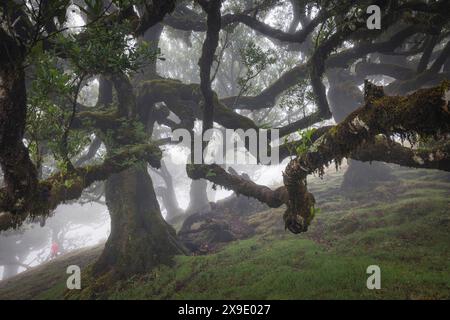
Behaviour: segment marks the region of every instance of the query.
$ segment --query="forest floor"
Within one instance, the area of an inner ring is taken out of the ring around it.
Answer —
[[[205,255],[176,257],[174,267],[163,266],[143,276],[134,278],[110,288],[103,298],[116,299],[450,299],[450,175],[430,170],[396,169],[395,174],[399,180],[380,184],[369,192],[363,191],[347,193],[340,190],[343,171],[327,174],[323,180],[314,177],[309,183],[309,187],[316,197],[317,207],[321,209],[307,233],[299,235],[290,234],[284,230],[282,217],[283,209],[271,209],[246,216],[247,222],[254,227],[255,233],[248,239],[232,241],[216,252]],[[0,283],[0,299],[64,299],[66,290],[67,265],[76,264],[83,269],[98,256],[102,248],[98,246],[73,252]],[[366,270],[369,265],[378,265],[381,269],[381,290],[368,290],[366,286],[367,275]]]

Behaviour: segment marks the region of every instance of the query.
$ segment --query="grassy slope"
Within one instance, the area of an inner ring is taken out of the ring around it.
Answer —
[[[282,210],[270,210],[253,215],[249,219],[258,229],[257,235],[249,239],[233,242],[219,252],[206,256],[178,256],[174,267],[163,267],[143,277],[119,284],[109,292],[109,299],[272,299],[339,298],[347,299],[358,298],[378,299],[382,298],[431,299],[450,298],[450,179],[445,182],[438,180],[442,173],[430,171],[401,170],[399,181],[382,185],[370,194],[363,192],[344,196],[336,191],[342,177],[340,173],[327,175],[323,181],[314,178],[310,183],[321,209],[309,232],[299,236],[284,232],[282,222]],[[61,267],[49,265],[48,273],[58,274],[58,279],[38,293],[34,289],[33,299],[63,298],[65,275]],[[380,265],[382,276],[382,289],[370,291],[366,287],[366,267],[373,264]],[[9,285],[0,285],[0,298],[23,297],[20,292],[20,282],[33,281],[29,278],[10,281]]]
[[[9,299],[53,299],[62,297],[62,293],[66,287],[66,280],[69,275],[66,274],[67,267],[70,265],[78,265],[82,270],[86,267],[99,256],[103,248],[103,244],[98,246],[76,250],[63,256],[58,257],[50,262],[31,269],[20,274],[14,277],[0,282],[0,300]]]

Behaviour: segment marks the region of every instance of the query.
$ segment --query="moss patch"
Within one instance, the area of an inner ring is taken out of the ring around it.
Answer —
[[[248,216],[248,222],[256,228],[256,234],[249,239],[232,242],[216,253],[202,256],[176,256],[174,265],[157,268],[147,274],[117,283],[106,292],[103,298],[116,299],[360,299],[450,299],[450,177],[438,171],[425,170],[395,169],[395,175],[400,179],[395,183],[382,183],[371,193],[364,192],[351,194],[339,193],[337,188],[342,179],[342,172],[328,174],[321,180],[310,176],[308,184],[316,196],[317,206],[322,209],[305,234],[295,235],[285,232],[282,220],[283,208],[256,213]],[[64,277],[30,297],[41,299],[60,299],[64,297]],[[381,267],[381,290],[370,291],[366,287],[366,268],[373,263]],[[20,296],[20,278],[6,286],[0,285],[0,298]],[[48,275],[56,270],[49,264]]]

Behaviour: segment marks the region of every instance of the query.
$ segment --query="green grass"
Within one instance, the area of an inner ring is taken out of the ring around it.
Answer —
[[[63,300],[65,289],[66,291],[66,284],[63,278],[56,285],[49,289],[44,291],[37,294],[33,299],[38,300]]]
[[[137,279],[122,288],[118,287],[111,293],[110,298],[115,299],[357,299],[450,299],[450,183],[437,181],[438,173],[427,171],[417,179],[410,179],[408,175],[401,175],[402,180],[381,187],[373,195],[362,192],[360,200],[352,201],[345,196],[328,193],[322,182],[315,184],[319,206],[327,204],[310,231],[301,236],[280,232],[280,220],[283,210],[272,210],[253,217],[256,222],[260,218],[264,229],[251,239],[232,243],[220,252],[209,256],[193,257],[178,257],[174,268],[164,268],[144,278]],[[368,290],[366,286],[366,268],[373,264],[380,266],[382,277],[382,290]],[[339,181],[336,174],[331,182]]]
[[[271,210],[252,215],[249,219],[253,225],[258,226],[256,235],[249,239],[232,242],[217,253],[204,256],[177,256],[173,267],[161,267],[144,276],[119,283],[106,294],[109,299],[450,299],[450,179],[442,180],[439,172],[403,170],[398,173],[400,181],[383,184],[370,193],[364,192],[346,195],[335,192],[341,178],[340,174],[332,174],[330,178],[330,188],[326,188],[326,180],[314,180],[310,182],[321,211],[306,234],[296,235],[285,233],[282,222],[283,209]],[[373,264],[381,267],[381,290],[367,290],[366,285],[366,268]],[[63,297],[65,281],[33,297],[40,299],[57,299]]]
[[[401,262],[391,255],[385,257],[376,253],[368,254],[348,255],[325,249],[308,239],[285,239],[270,243],[260,243],[256,238],[233,244],[220,253],[204,257],[179,257],[175,268],[164,268],[143,279],[136,280],[123,289],[118,289],[110,295],[111,299],[289,299],[331,299],[342,298],[346,299],[369,298],[448,298],[450,288],[448,282],[448,262],[445,270],[432,269],[432,261],[416,261],[410,264]],[[366,267],[372,264],[380,265],[382,272],[382,289],[377,292],[366,289]]]

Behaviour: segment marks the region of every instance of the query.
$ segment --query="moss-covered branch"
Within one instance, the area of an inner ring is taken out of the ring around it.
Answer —
[[[440,143],[431,147],[419,148],[414,149],[403,146],[381,135],[376,137],[374,143],[367,143],[362,145],[350,154],[349,158],[365,162],[378,161],[393,163],[406,167],[419,168],[436,169],[446,171],[450,171],[450,143],[446,142]]]
[[[419,90],[408,96],[385,96],[382,87],[378,87],[366,82],[365,87],[365,104],[351,114],[342,122],[331,129],[313,144],[306,153],[300,155],[288,164],[283,175],[283,180],[289,194],[288,208],[285,214],[285,224],[294,233],[306,231],[314,212],[314,198],[306,189],[306,176],[314,172],[323,173],[323,169],[333,161],[339,162],[345,157],[349,156],[364,144],[376,142],[375,137],[379,134],[389,135],[396,134],[408,139],[414,139],[415,135],[426,136],[439,136],[450,133],[450,117],[448,96],[449,83],[445,82],[437,87]],[[386,161],[391,162],[387,156]]]
[[[130,167],[139,163],[147,163],[154,167],[159,168],[162,155],[159,147],[153,144],[144,144],[142,145],[136,145],[124,146],[112,153],[100,164],[80,167],[68,172],[59,172],[54,174],[48,178],[39,182],[32,204],[29,201],[29,194],[24,194],[20,197],[16,198],[14,203],[4,201],[7,195],[5,189],[0,190],[0,230],[4,230],[19,225],[28,217],[34,218],[38,216],[48,216],[58,205],[67,201],[78,199],[84,190],[96,181],[104,180],[113,174],[118,173]]]
[[[189,119],[194,120],[194,118],[203,119],[203,97],[199,84],[185,84],[180,81],[168,79],[159,79],[157,80],[144,81],[140,86],[138,92],[138,105],[141,107],[147,107],[153,103],[160,102],[165,102],[168,108],[182,120]],[[246,130],[251,128],[258,129],[257,125],[250,119],[235,112],[219,101],[217,96],[214,92],[213,96],[214,116],[214,121],[227,128],[232,129],[241,129]]]
[[[286,228],[295,233],[306,231],[314,216],[314,196],[308,192],[306,179],[308,175],[315,172],[323,175],[323,169],[333,161],[339,163],[346,157],[363,161],[384,161],[410,167],[431,168],[450,171],[450,156],[448,143],[441,143],[431,149],[411,149],[382,137],[397,134],[407,139],[414,140],[417,136],[428,137],[445,137],[450,132],[450,117],[448,96],[449,84],[446,82],[437,87],[419,90],[408,96],[385,96],[382,88],[366,82],[365,91],[365,104],[351,114],[343,121],[335,126],[321,128],[312,135],[308,150],[289,163],[283,175],[284,186],[275,190],[229,174],[218,165],[188,165],[188,175],[193,179],[206,179],[214,183],[248,196],[254,197],[272,207],[277,207],[287,203],[287,209],[284,216]],[[283,155],[289,154],[301,141],[284,143],[280,149]]]
[[[190,178],[194,180],[201,179],[206,179],[229,190],[232,190],[239,194],[255,198],[271,207],[276,208],[287,202],[287,195],[284,187],[277,188],[275,191],[265,186],[257,184],[240,176],[227,173],[223,168],[215,164],[209,165],[187,165],[187,173]]]

